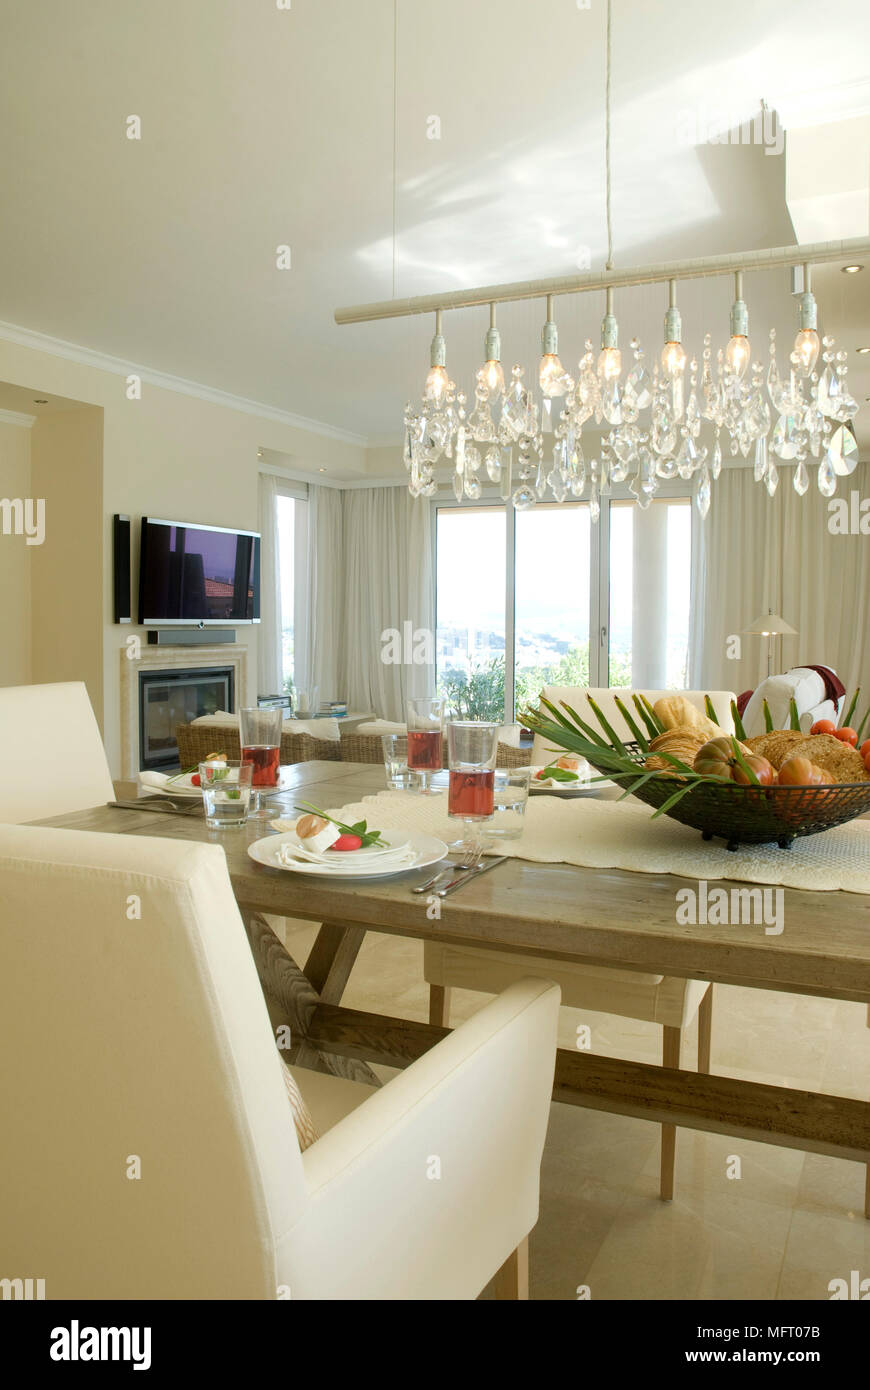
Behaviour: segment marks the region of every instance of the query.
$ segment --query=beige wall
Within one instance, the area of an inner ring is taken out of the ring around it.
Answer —
[[[45,500],[45,537],[43,545],[34,548],[31,561],[32,675],[33,683],[84,680],[98,719],[102,723],[104,698],[102,597],[103,583],[102,495],[103,491],[103,411],[95,408],[54,411],[36,420],[32,430],[31,481],[34,497]]]
[[[31,680],[30,623],[31,583],[30,578],[33,551],[39,547],[27,545],[24,535],[4,534],[0,524],[0,686],[28,684]],[[30,430],[23,426],[0,422],[0,498],[23,500],[32,496],[30,474]]]
[[[101,607],[95,601],[80,623],[89,652],[94,609],[101,627],[102,691],[102,729],[113,774],[120,775],[120,653],[127,635],[144,630],[112,623],[112,515],[117,512],[131,515],[136,532],[141,514],[257,530],[258,449],[274,450],[291,459],[293,468],[322,483],[321,467],[332,477],[365,477],[365,452],[361,446],[307,431],[283,421],[143,382],[141,400],[128,400],[124,375],[0,339],[0,380],[102,407],[103,420],[102,497],[89,499],[101,526]],[[238,628],[239,638],[249,649],[249,699],[256,693],[257,629]],[[98,550],[88,526],[76,547],[86,573]],[[66,674],[56,674],[48,652],[33,680],[69,679]],[[71,499],[76,514],[82,516],[82,500]]]

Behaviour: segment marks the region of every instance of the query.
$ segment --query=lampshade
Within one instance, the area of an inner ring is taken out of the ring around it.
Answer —
[[[770,611],[766,614],[762,615],[756,619],[743,631],[745,635],[760,635],[764,636],[787,635],[797,635],[797,631],[778,615]]]

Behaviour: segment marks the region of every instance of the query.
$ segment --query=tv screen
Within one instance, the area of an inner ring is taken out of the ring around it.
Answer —
[[[259,590],[260,535],[256,533],[142,517],[139,582],[139,624],[188,624],[255,623],[260,621]]]

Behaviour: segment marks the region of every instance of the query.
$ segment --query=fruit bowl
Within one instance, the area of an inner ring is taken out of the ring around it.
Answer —
[[[870,781],[809,786],[746,786],[711,781],[697,783],[663,814],[697,830],[708,840],[718,836],[725,839],[729,850],[736,851],[740,844],[776,843],[785,849],[798,837],[820,833],[852,820],[870,809]],[[646,804],[658,809],[679,789],[682,780],[676,775],[662,773],[651,776],[642,786],[634,788],[633,795]],[[597,770],[623,785],[636,781],[637,773],[616,773],[592,752],[586,755]],[[642,771],[643,759],[636,745],[626,745],[626,749],[637,762],[638,772]]]

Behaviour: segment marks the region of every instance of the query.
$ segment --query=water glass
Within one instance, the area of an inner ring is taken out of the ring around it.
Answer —
[[[388,788],[408,791],[419,789],[419,776],[408,767],[408,739],[406,734],[390,734],[382,736],[383,757]]]
[[[198,766],[207,827],[218,829],[243,826],[248,819],[252,784],[252,765],[246,762],[215,760],[202,763]]]
[[[242,762],[252,765],[252,779],[253,793],[251,814],[255,816],[269,815],[260,789],[276,788],[279,782],[280,760],[280,745],[283,722],[283,712],[282,708],[268,709],[256,708],[243,708],[240,712],[240,738]]]
[[[491,820],[494,812],[494,783],[500,724],[485,722],[455,721],[448,725],[448,758],[449,770],[448,816],[462,820],[465,828],[465,839],[450,847],[464,850],[481,848],[480,827],[482,822]]]
[[[519,838],[523,833],[525,812],[528,802],[532,769],[528,768],[496,769],[494,775],[493,801],[494,805],[492,822],[488,829],[488,834],[503,840]]]
[[[407,700],[408,767],[420,775],[421,789],[424,793],[430,791],[431,775],[441,769],[443,762],[443,732],[446,701],[441,697],[421,697]]]

